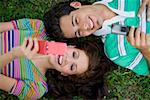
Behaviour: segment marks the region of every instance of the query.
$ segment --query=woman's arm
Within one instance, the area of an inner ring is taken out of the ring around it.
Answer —
[[[28,80],[17,80],[13,78],[8,77],[4,75],[0,74],[0,90],[7,91],[5,92],[10,92],[12,94],[18,96],[21,100],[22,98],[27,99],[34,99],[32,98],[36,99],[42,97],[47,91],[47,86],[46,82],[41,80],[42,81],[37,82]]]
[[[9,52],[5,54],[1,55],[0,56],[0,68],[1,68],[8,64],[13,60],[16,58],[23,57],[27,57],[28,59],[32,59],[37,53],[39,49],[38,42],[38,41],[35,37],[35,39],[30,38],[27,40],[26,38],[23,43],[20,47],[17,47],[13,49]],[[34,44],[34,48],[33,46]]]
[[[0,75],[0,89],[6,91],[6,92],[10,92],[13,87],[16,83],[17,81],[14,79],[1,74]]]
[[[0,68],[2,68],[6,65],[8,64],[13,60],[21,55],[22,55],[22,53],[20,49],[20,47],[17,47],[13,49],[9,52],[2,55],[0,55]]]
[[[14,27],[12,23],[13,22],[0,22],[0,32],[9,31],[7,30],[12,30]]]

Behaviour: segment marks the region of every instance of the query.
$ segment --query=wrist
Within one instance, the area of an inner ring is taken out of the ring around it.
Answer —
[[[13,59],[18,58],[23,56],[23,52],[22,54],[20,47],[15,47],[17,48],[13,48],[11,51],[11,55]]]

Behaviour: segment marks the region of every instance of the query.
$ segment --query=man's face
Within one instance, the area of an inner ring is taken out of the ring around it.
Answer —
[[[68,15],[62,16],[60,19],[60,27],[63,33],[64,33],[64,37],[68,38],[81,37],[89,36],[90,35],[94,32],[100,28],[103,22],[103,20],[101,16],[97,13],[97,8],[92,5],[85,5],[87,6],[82,6],[78,9],[73,11]]]

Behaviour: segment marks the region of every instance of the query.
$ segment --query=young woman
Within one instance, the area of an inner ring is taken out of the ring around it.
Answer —
[[[38,44],[38,40],[44,40],[45,33],[43,23],[39,20],[19,19],[21,20],[17,20],[5,23],[5,22],[0,24],[1,30],[0,46],[1,50],[0,61],[1,72],[0,77],[0,89],[1,89],[19,97],[19,98],[32,99],[40,98],[42,96],[49,90],[48,93],[56,95],[57,97],[66,96],[74,96],[78,95],[87,98],[97,98],[100,93],[100,97],[106,95],[103,90],[105,89],[104,86],[103,76],[111,67],[116,66],[112,62],[108,60],[103,51],[103,45],[99,45],[93,42],[86,42],[79,44],[74,45],[76,46],[68,46],[64,56],[50,55],[49,56],[41,55],[37,53],[39,48]],[[28,39],[24,38],[28,37]],[[33,46],[34,44],[34,48],[32,48]]]
[[[56,37],[62,38],[63,37],[67,38],[84,37],[93,34],[96,36],[101,36],[102,34],[102,39],[104,43],[105,53],[109,59],[110,59],[115,63],[122,67],[127,68],[139,75],[149,75],[149,65],[150,59],[146,56],[148,52],[145,53],[145,51],[142,47],[143,43],[147,46],[146,50],[148,51],[149,46],[148,42],[143,42],[145,41],[148,41],[148,35],[142,35],[142,40],[144,41],[139,43],[139,35],[138,34],[150,33],[149,26],[150,28],[150,23],[147,18],[146,16],[146,7],[143,13],[138,15],[138,10],[139,10],[142,3],[141,0],[123,0],[125,1],[119,0],[101,0],[97,2],[96,2],[92,5],[85,5],[79,2],[63,2],[57,5],[52,9],[46,13],[45,13],[44,17],[45,21],[44,22],[46,30],[49,34],[47,35],[52,35]],[[127,36],[123,35],[117,35],[123,33],[127,34],[126,30],[120,28],[114,29],[113,30],[113,26],[118,26],[131,27],[129,33],[130,34],[135,34],[135,37],[130,36],[130,42],[135,40],[135,44],[131,43],[130,44],[127,40]],[[148,8],[150,4],[148,0],[143,0],[146,1],[142,4],[148,4]],[[147,9],[148,13],[150,9]],[[54,20],[49,20],[50,18]],[[133,28],[136,27],[137,29]],[[143,10],[143,5],[142,8]],[[141,9],[140,12],[142,11]],[[146,57],[147,59],[144,58]]]

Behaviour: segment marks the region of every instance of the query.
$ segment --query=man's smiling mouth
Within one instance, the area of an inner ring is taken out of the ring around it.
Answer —
[[[89,26],[92,31],[94,28],[94,23],[91,17],[89,17]]]

